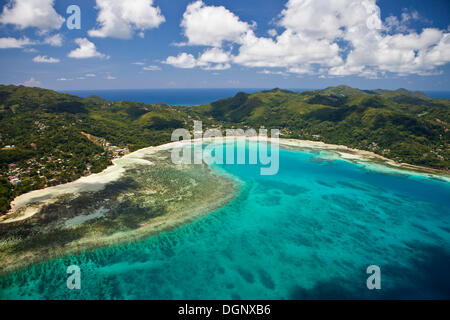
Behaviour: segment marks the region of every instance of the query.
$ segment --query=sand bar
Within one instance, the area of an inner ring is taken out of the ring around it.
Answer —
[[[38,213],[41,207],[53,203],[60,196],[66,194],[76,194],[83,191],[91,192],[102,190],[106,184],[118,180],[126,170],[127,167],[133,164],[143,164],[152,165],[152,163],[144,159],[146,155],[160,151],[184,146],[190,143],[210,143],[213,141],[220,143],[224,141],[232,142],[236,139],[247,139],[251,141],[265,141],[274,142],[274,139],[263,137],[228,137],[223,139],[211,138],[174,142],[154,147],[149,147],[141,149],[117,159],[113,160],[113,164],[100,173],[84,177],[72,182],[34,191],[18,196],[11,204],[11,210],[5,215],[0,218],[0,224],[10,223],[27,219]],[[298,150],[308,150],[329,151],[332,153],[325,156],[326,159],[333,160],[340,159],[354,162],[362,164],[372,170],[383,172],[391,172],[396,171],[400,173],[412,174],[427,177],[435,178],[449,182],[450,176],[446,173],[434,169],[401,163],[401,164],[372,152],[354,149],[341,145],[335,145],[314,141],[290,139],[279,139],[280,147]]]

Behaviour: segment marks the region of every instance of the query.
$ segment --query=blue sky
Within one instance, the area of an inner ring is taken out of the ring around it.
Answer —
[[[330,0],[264,0],[224,0],[220,1],[166,0],[85,0],[81,1],[51,0],[0,0],[0,83],[33,85],[58,90],[156,88],[318,88],[341,84],[362,88],[403,88],[423,90],[450,90],[450,4],[449,0],[408,1],[342,0],[340,5]],[[81,30],[68,30],[65,20],[68,16],[65,10],[74,3],[81,8]]]

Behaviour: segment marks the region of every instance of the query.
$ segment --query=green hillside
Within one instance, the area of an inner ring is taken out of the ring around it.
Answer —
[[[165,105],[149,105],[133,102],[111,102],[95,96],[82,98],[49,90],[19,86],[0,86],[0,212],[5,213],[9,209],[11,200],[16,196],[29,191],[74,180],[84,175],[101,171],[111,163],[111,159],[140,148],[169,142],[173,130],[180,127],[192,129],[193,120],[203,120],[204,129],[212,126],[225,128],[250,126],[256,129],[263,127],[280,129],[284,138],[316,140],[372,151],[397,161],[448,171],[450,166],[449,157],[449,113],[450,99],[432,99],[419,92],[412,92],[402,89],[396,91],[376,90],[368,91],[342,86],[301,93],[277,89],[252,94],[240,93],[234,97],[195,107],[176,107]]]
[[[58,93],[50,90],[20,86],[0,86],[0,212],[4,213],[9,209],[12,198],[28,191],[72,181],[87,174],[100,172],[111,164],[111,159],[141,148],[169,142],[173,129],[181,127],[192,128],[194,118],[209,122],[193,112],[188,113],[186,109],[162,105],[148,105],[132,102],[110,102],[94,96],[83,99],[72,95]]]
[[[254,127],[280,128],[284,138],[318,140],[334,144],[341,144],[351,147],[374,152],[397,161],[444,170],[448,170],[450,166],[449,141],[450,99],[432,99],[419,92],[410,92],[403,89],[395,91],[364,91],[343,86],[321,90],[299,93],[277,89],[251,94],[239,93],[235,97],[221,100],[202,107],[204,113],[229,124]]]

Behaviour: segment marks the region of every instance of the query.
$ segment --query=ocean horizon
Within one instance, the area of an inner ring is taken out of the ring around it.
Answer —
[[[212,89],[194,88],[192,89],[130,89],[86,90],[60,90],[59,92],[72,94],[83,98],[94,95],[100,96],[102,98],[111,101],[130,101],[139,102],[147,104],[163,104],[183,106],[192,106],[210,103],[218,100],[235,96],[238,92],[254,93],[265,90],[269,90],[274,88],[220,88]],[[432,98],[450,98],[450,91],[422,91]],[[296,92],[312,91],[317,89],[296,88],[298,89],[289,88],[285,89]]]

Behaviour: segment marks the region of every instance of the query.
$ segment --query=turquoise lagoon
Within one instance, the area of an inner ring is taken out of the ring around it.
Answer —
[[[408,299],[450,299],[450,184],[446,181],[391,169],[380,172],[373,167],[340,160],[327,160],[326,153],[317,151],[293,151],[281,149],[280,154],[280,172],[274,176],[260,176],[260,167],[253,165],[216,165],[218,172],[229,175],[240,182],[240,192],[228,205],[197,220],[174,230],[133,243],[94,250],[39,264],[3,277],[0,281],[0,299]],[[381,267],[381,290],[368,290],[366,286],[366,268],[372,264]],[[81,269],[81,290],[68,290],[66,286],[66,267],[77,264]]]

